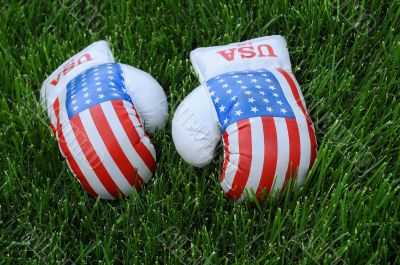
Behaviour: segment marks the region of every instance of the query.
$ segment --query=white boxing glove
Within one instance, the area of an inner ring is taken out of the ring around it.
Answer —
[[[108,199],[113,199],[129,195],[133,187],[138,188],[144,182],[148,182],[152,176],[156,165],[156,155],[154,147],[144,130],[151,132],[162,127],[167,116],[167,103],[165,94],[161,86],[147,73],[127,65],[115,63],[107,42],[100,41],[94,43],[65,62],[43,82],[41,93],[41,101],[48,113],[51,126],[59,144],[60,149],[67,162],[70,169],[81,184],[92,196]]]
[[[280,36],[267,36],[239,43],[206,48],[199,48],[191,52],[191,62],[202,84],[189,94],[176,110],[172,122],[172,135],[177,150],[184,160],[195,166],[201,167],[210,163],[214,156],[215,148],[222,136],[224,147],[224,161],[222,166],[221,185],[228,197],[237,200],[243,199],[246,194],[254,194],[260,199],[271,191],[280,190],[291,177],[296,179],[298,184],[302,184],[308,172],[315,160],[317,147],[313,125],[308,113],[300,88],[291,70],[289,55],[284,38]]]

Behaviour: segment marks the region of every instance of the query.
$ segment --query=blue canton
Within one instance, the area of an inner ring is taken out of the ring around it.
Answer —
[[[209,94],[211,98],[217,113],[222,132],[224,132],[228,126],[238,121],[248,118],[265,116],[291,118],[295,118],[293,111],[287,100],[277,79],[272,73],[264,69],[257,71],[233,72],[219,75],[211,79],[206,82]]]
[[[69,119],[70,119],[81,112],[103,102],[114,100],[124,100],[132,103],[130,96],[126,92],[121,66],[115,63],[109,63],[95,66],[78,75],[67,84],[66,103],[66,107]]]

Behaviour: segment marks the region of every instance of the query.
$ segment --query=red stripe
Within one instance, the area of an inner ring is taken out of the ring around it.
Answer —
[[[96,127],[107,149],[115,163],[124,176],[131,186],[135,186],[136,187],[138,183],[134,179],[141,179],[141,178],[137,171],[126,156],[120,145],[105,116],[100,104],[90,107],[90,113]]]
[[[56,116],[57,124],[57,128],[54,128],[54,132],[57,129],[58,138],[58,142],[61,150],[67,160],[72,172],[76,177],[88,193],[94,197],[98,197],[98,195],[91,186],[88,182],[86,178],[80,168],[71,154],[62,131],[62,127],[60,126],[59,113],[60,111],[58,97],[53,105],[53,108]]]
[[[297,103],[304,115],[307,121],[308,127],[308,129],[311,147],[311,157],[309,166],[309,170],[311,168],[315,160],[316,156],[316,150],[317,146],[314,129],[313,130],[311,118],[309,116],[300,98],[300,96],[295,83],[291,77],[285,70],[281,68],[277,68],[277,69],[284,77],[288,83],[291,89],[293,95]]]
[[[256,193],[259,200],[262,199],[263,195],[267,195],[270,191],[274,181],[277,163],[278,146],[277,139],[277,134],[276,129],[275,122],[273,117],[260,117],[262,118],[264,137],[264,158],[262,174],[258,188]]]
[[[290,177],[294,179],[298,169],[300,161],[300,138],[299,131],[297,123],[298,122],[294,119],[285,118],[286,123],[288,131],[289,143],[289,162],[286,174],[285,183],[289,181]]]
[[[227,132],[225,131],[223,135],[224,153],[224,160],[222,172],[220,179],[220,183],[221,182],[225,179],[225,173],[227,166],[230,161],[229,160],[230,156],[229,149],[229,141],[228,136],[229,136]]]
[[[81,120],[79,114],[73,117],[70,121],[75,137],[79,144],[84,155],[100,181],[108,192],[115,198],[121,197],[122,193],[114,182],[110,175],[102,163],[89,139],[89,138],[84,128]]]
[[[236,200],[240,198],[242,194],[246,184],[249,177],[251,164],[252,152],[251,129],[250,119],[245,119],[237,122],[238,131],[239,149],[240,156],[239,154],[238,166],[232,185],[231,189],[227,192],[227,196]]]
[[[126,109],[122,101],[118,100],[119,101],[113,101],[112,104],[122,126],[132,145],[142,160],[144,162],[151,172],[154,172],[156,167],[156,163],[155,159],[150,151],[147,147],[141,140],[141,138]],[[135,111],[134,107],[133,108]],[[140,119],[139,120],[140,123]]]

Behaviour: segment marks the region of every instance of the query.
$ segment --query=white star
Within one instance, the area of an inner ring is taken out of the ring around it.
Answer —
[[[224,112],[225,110],[225,106],[223,105],[222,104],[219,108],[220,112]]]
[[[266,103],[269,103],[269,100],[266,98],[265,98],[262,100]]]
[[[235,101],[237,97],[238,96],[234,96],[230,98],[231,101]]]
[[[84,102],[87,104],[88,104],[92,101],[89,99]]]
[[[251,93],[251,91],[247,90],[244,92],[246,95],[250,95]]]
[[[110,82],[108,83],[112,86],[116,86],[114,82]]]
[[[109,74],[112,74],[114,72],[110,70],[106,72]]]
[[[100,75],[99,74],[97,71],[93,74],[96,76]]]
[[[251,111],[255,113],[259,110],[255,107],[251,107]]]
[[[221,78],[221,76],[218,76],[214,78],[217,79],[217,80]]]
[[[237,102],[234,104],[234,107],[238,107],[240,104],[241,103]]]
[[[112,68],[111,63],[108,67],[107,65],[107,69],[112,69],[113,67]],[[96,70],[97,70],[97,69],[96,68]]]
[[[283,103],[281,101],[277,101],[277,104],[282,105]]]
[[[214,96],[215,92],[216,91],[211,91],[210,94],[212,96]]]
[[[104,94],[100,94],[98,97],[98,98],[103,99],[105,97]]]
[[[112,95],[117,97],[118,96],[120,95],[117,93],[113,93]]]
[[[271,79],[267,78],[269,79],[264,80],[269,83],[270,81],[271,83]]]
[[[108,76],[108,80],[109,79],[113,80],[115,78],[112,76]]]
[[[90,94],[89,93],[85,93],[84,96],[86,99]]]
[[[100,87],[96,89],[96,91],[101,92],[103,89]]]
[[[274,98],[275,97],[279,97],[277,93],[273,93]]]
[[[240,116],[243,112],[240,110],[236,111],[235,114],[236,116]]]
[[[215,103],[219,103],[220,99],[219,97],[216,97],[214,101]]]
[[[224,124],[227,124],[228,120],[226,117],[224,120]]]
[[[75,98],[76,95],[74,94],[75,95],[71,95],[71,98]]]
[[[257,80],[255,79],[251,79],[251,82],[256,83],[257,83]]]
[[[229,85],[225,83],[222,87],[227,88],[228,86]]]
[[[249,97],[248,102],[253,103],[255,101],[254,98],[250,98]]]
[[[265,77],[268,75],[264,73],[265,74],[260,74]]]
[[[101,84],[101,82],[96,82],[96,86],[100,86]]]
[[[85,87],[81,90],[85,92],[88,90],[88,87]]]
[[[259,94],[264,95],[265,95],[265,92],[261,91],[259,91]]]
[[[219,83],[223,83],[224,81],[224,79],[219,79],[218,81]]]
[[[234,75],[233,78],[235,78],[235,79],[239,77],[238,75]]]
[[[254,86],[258,89],[261,89],[261,86],[259,85]]]
[[[272,90],[275,90],[276,89],[275,86],[272,85],[268,87]]]
[[[238,80],[237,83],[240,84],[244,82],[242,80]]]
[[[243,85],[242,87],[241,85],[241,89],[247,89],[247,86]]]
[[[255,75],[252,74],[247,74],[247,76],[251,77]]]
[[[110,89],[115,92],[116,90],[117,92],[117,89],[113,87]]]
[[[267,107],[266,109],[267,111],[272,112],[273,111],[271,107]]]
[[[231,94],[232,92],[232,90],[230,89],[226,91],[227,94]]]
[[[100,77],[96,77],[96,78],[93,79],[95,80],[100,80]]]
[[[75,99],[70,103],[75,104],[76,104],[77,100]]]
[[[284,108],[280,110],[282,113],[286,113],[287,112],[286,109],[284,109]]]
[[[72,108],[74,109],[72,110],[76,111],[78,108],[78,106],[76,106]]]

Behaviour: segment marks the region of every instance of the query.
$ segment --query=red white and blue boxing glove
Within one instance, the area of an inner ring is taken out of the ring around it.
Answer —
[[[59,147],[68,164],[70,169],[81,184],[92,196],[108,199],[113,199],[129,195],[133,188],[138,188],[141,184],[149,181],[155,169],[156,163],[156,153],[154,147],[144,129],[150,132],[163,126],[167,113],[167,103],[165,94],[162,88],[149,74],[127,65],[116,63],[106,41],[100,41],[94,43],[65,62],[44,81],[41,90],[41,102],[46,109],[50,120],[51,127],[58,141]]]
[[[291,70],[291,64],[285,39],[280,36],[267,36],[229,45],[197,49],[191,52],[191,61],[202,84],[189,94],[176,110],[172,123],[172,135],[177,150],[184,160],[195,166],[201,167],[210,163],[214,156],[215,147],[222,137],[224,148],[224,159],[220,183],[227,196],[236,200],[244,199],[245,194],[256,194],[259,199],[272,191],[280,190],[290,178],[294,178],[301,185],[315,160],[317,145],[313,125],[309,115],[299,86]]]

